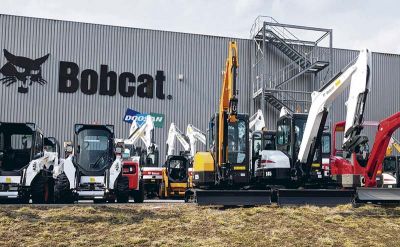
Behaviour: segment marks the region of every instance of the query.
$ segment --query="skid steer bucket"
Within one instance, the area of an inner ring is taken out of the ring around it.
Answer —
[[[210,205],[233,206],[246,206],[263,205],[267,205],[271,204],[271,200],[272,192],[269,190],[194,190],[194,198],[198,205]]]
[[[278,205],[282,206],[289,205],[305,205],[328,206],[334,206],[342,204],[347,204],[352,203],[354,196],[354,190],[348,190],[326,189],[279,189],[277,192],[277,201]]]
[[[359,187],[356,191],[355,203],[357,204],[362,203],[383,204],[400,204],[400,188],[365,188]]]

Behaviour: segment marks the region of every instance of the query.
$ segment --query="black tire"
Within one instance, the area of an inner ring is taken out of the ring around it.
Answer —
[[[54,189],[50,187],[49,186],[48,179],[40,174],[35,177],[31,184],[31,195],[32,203],[35,204],[40,204],[49,203],[51,198],[50,193],[51,195],[54,193],[50,192]]]
[[[140,180],[139,185],[139,190],[133,191],[133,195],[134,203],[143,203],[144,201],[145,194],[144,189],[144,184],[143,180]]]
[[[122,176],[118,178],[116,188],[116,198],[118,203],[128,203],[129,201],[129,181],[127,177],[123,176]]]
[[[68,179],[65,173],[62,173],[55,179],[54,184],[54,202],[60,204],[66,204],[73,203],[74,201],[74,197],[72,192],[70,188],[70,184]]]
[[[30,191],[24,189],[19,192],[19,196],[17,202],[17,203],[22,204],[29,204],[30,200]]]

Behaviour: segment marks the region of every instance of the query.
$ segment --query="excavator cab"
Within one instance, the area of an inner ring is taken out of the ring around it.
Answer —
[[[251,136],[252,150],[251,149],[252,155],[252,162],[251,160],[252,167],[251,171],[253,172],[252,176],[255,176],[256,167],[260,161],[261,152],[264,150],[276,150],[276,131],[262,130],[260,131],[256,131],[252,132]]]
[[[248,183],[250,178],[249,173],[249,132],[248,125],[249,117],[245,114],[237,114],[237,121],[229,123],[228,118],[226,118],[224,139],[222,142],[224,143],[222,150],[219,150],[214,144],[219,142],[219,128],[217,120],[219,119],[219,114],[215,114],[210,120],[209,129],[209,150],[212,151],[214,159],[219,156],[220,151],[222,155],[222,162],[215,164],[219,167],[223,177],[227,180],[229,179],[228,183],[237,185]]]
[[[306,123],[307,119],[307,114],[294,113],[291,115],[286,115],[280,118],[277,123],[277,144],[276,142],[277,149],[287,154],[290,159],[292,163],[297,160],[297,156],[298,154]]]
[[[399,177],[400,173],[399,174],[400,168],[400,156],[396,156],[392,155],[390,156],[386,156],[383,162],[382,166],[383,186],[383,187],[388,188],[392,188],[397,187],[395,188],[400,188],[400,181]]]
[[[276,140],[275,142],[276,136],[276,131],[270,131],[264,130],[266,131],[256,131],[252,132],[252,139],[251,137],[252,145],[252,156],[253,158],[257,158],[262,150],[275,150],[276,148]]]
[[[382,172],[388,173],[393,175],[397,173],[397,171],[399,164],[400,160],[400,156],[388,156],[384,158],[383,165]]]
[[[299,175],[305,177],[308,182],[314,182],[323,179],[324,175],[323,168],[323,157],[321,140],[317,141],[314,145],[316,145],[311,165],[303,164],[296,164],[296,160],[297,162],[301,143],[303,136],[307,120],[308,115],[303,113],[293,113],[290,115],[285,115],[280,118],[277,123],[277,150],[279,150],[286,154],[289,157],[291,169],[291,174],[292,178],[297,179]],[[330,142],[328,138],[328,143]]]

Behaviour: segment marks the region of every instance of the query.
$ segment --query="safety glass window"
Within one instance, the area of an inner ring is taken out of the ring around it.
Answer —
[[[299,148],[304,134],[305,124],[306,126],[306,120],[304,119],[297,119],[295,122],[295,133],[296,143],[296,147]]]
[[[235,164],[239,164],[244,162],[246,157],[246,142],[249,140],[246,140],[246,123],[243,121],[239,120],[231,124],[230,122],[228,125],[228,161],[231,163]]]
[[[262,142],[261,135],[257,133],[255,134],[253,134],[253,154],[258,154],[262,149]]]
[[[94,151],[103,151],[108,149],[108,137],[106,136],[85,136],[83,140],[83,144],[82,146],[83,150]]]
[[[279,145],[285,145],[289,144],[290,128],[290,126],[286,124],[282,125],[280,125],[278,126],[277,135],[277,141]]]
[[[386,158],[383,163],[383,171],[386,172],[396,172],[396,159],[388,158]]]
[[[330,141],[331,143],[330,136],[325,135],[323,136],[322,137],[322,153],[325,154],[330,154],[331,152],[331,146]]]
[[[15,134],[11,135],[11,149],[15,150],[19,150],[30,149],[32,146],[32,135],[24,135],[18,134]]]

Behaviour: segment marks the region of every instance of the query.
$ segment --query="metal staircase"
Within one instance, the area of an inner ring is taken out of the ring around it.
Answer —
[[[271,17],[260,16],[256,20],[251,29],[251,38],[254,40],[256,49],[253,65],[253,99],[266,103],[278,110],[284,106],[293,111],[300,108],[305,112],[310,104],[310,92],[317,88],[316,81],[318,72],[325,71],[325,79],[330,72],[327,68],[332,61],[332,30],[328,29],[281,24]],[[285,61],[286,65],[273,71],[268,71],[267,67],[272,60],[267,58],[267,53],[271,53],[273,51]],[[296,80],[309,81],[308,90],[300,91],[295,91],[290,83]],[[314,40],[306,39],[301,39],[296,36],[293,30],[302,31],[299,33],[310,32],[314,32],[313,37],[318,37]],[[320,45],[322,41],[326,41],[328,39],[328,46],[322,47]]]

